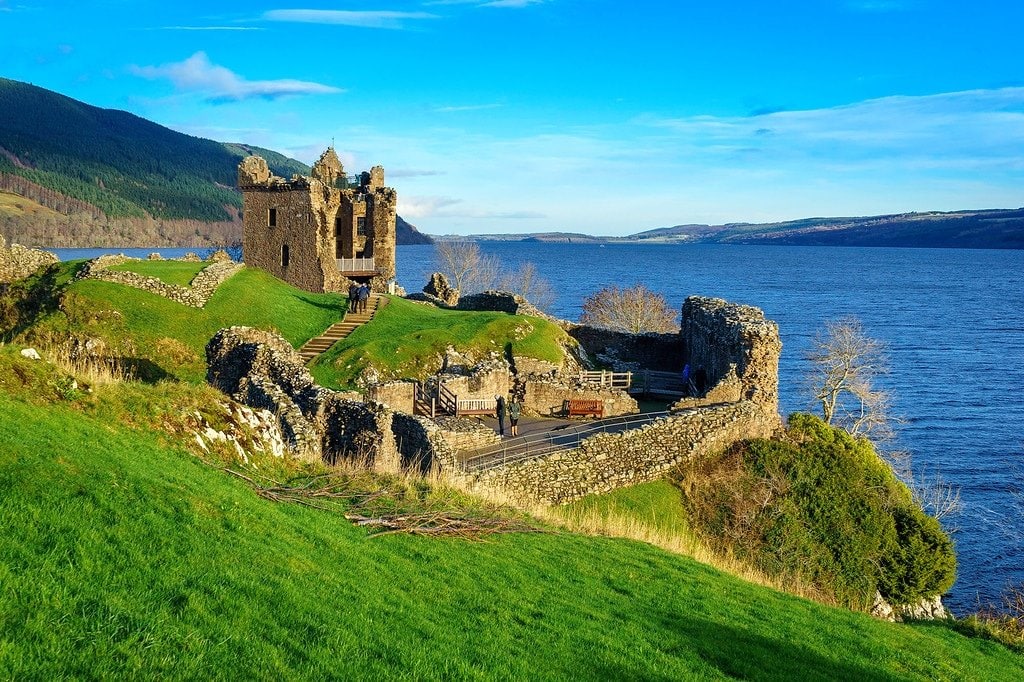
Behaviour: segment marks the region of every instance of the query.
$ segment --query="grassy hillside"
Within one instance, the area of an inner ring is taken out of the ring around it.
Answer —
[[[559,363],[563,357],[558,344],[573,343],[561,328],[545,320],[496,312],[473,312],[444,310],[393,297],[390,303],[378,312],[372,323],[357,329],[322,355],[309,369],[320,384],[337,388],[353,386],[355,380],[371,365],[388,378],[415,377],[421,379],[439,370],[446,348],[450,345],[481,360],[490,352],[511,353]]]
[[[560,533],[507,535],[485,543],[395,535],[372,538],[338,514],[262,500],[243,483],[203,463],[145,427],[134,431],[118,423],[111,402],[145,411],[145,394],[124,384],[98,388],[95,396],[51,403],[27,385],[25,401],[0,391],[0,584],[0,678],[231,678],[660,679],[1019,679],[1024,673],[1024,659],[993,643],[969,639],[937,625],[892,625],[753,586],[686,559],[638,543]],[[45,368],[1,350],[4,377],[25,376],[24,382],[45,381]],[[133,402],[109,394],[136,390]]]
[[[62,263],[48,277],[37,277],[23,286],[39,290],[32,316],[15,325],[15,334],[31,343],[54,344],[69,334],[84,338],[102,338],[113,353],[129,358],[151,379],[168,376],[195,383],[205,381],[205,345],[216,331],[226,326],[241,325],[277,331],[297,347],[340,319],[347,305],[346,297],[332,294],[312,294],[287,285],[259,269],[246,268],[225,282],[202,309],[191,308],[150,293],[118,284],[93,280],[69,281],[80,263]],[[171,261],[144,261],[121,266],[177,284],[189,282],[201,265]],[[0,319],[0,334],[12,335]],[[9,295],[19,296],[16,289]]]

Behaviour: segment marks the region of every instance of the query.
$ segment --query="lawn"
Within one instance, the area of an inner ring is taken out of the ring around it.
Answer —
[[[115,678],[264,679],[722,679],[1022,679],[1024,659],[995,643],[965,637],[939,625],[893,625],[757,587],[687,559],[635,542],[557,533],[513,534],[482,542],[394,535],[371,537],[336,513],[262,500],[244,483],[202,462],[142,425],[135,432],[120,424],[115,412],[95,412],[88,400],[111,404],[103,395],[30,405],[1,391],[0,400],[0,670],[3,679]],[[97,387],[97,391],[134,391],[124,409],[144,409],[148,387]],[[622,493],[622,499],[663,499],[664,490]],[[39,365],[23,381],[41,381]]]
[[[389,378],[412,377],[421,379],[437,370],[448,345],[482,358],[489,352],[520,355],[560,363],[563,356],[558,345],[573,342],[558,326],[543,319],[496,312],[451,311],[392,297],[388,305],[380,309],[371,322],[355,330],[350,336],[336,344],[311,365],[311,371],[321,385],[337,388],[351,388],[355,379],[371,364]]]
[[[206,262],[174,261],[153,261],[146,260],[142,261],[130,261],[107,268],[113,271],[126,271],[156,278],[168,284],[183,286],[188,286],[199,272],[212,263]]]

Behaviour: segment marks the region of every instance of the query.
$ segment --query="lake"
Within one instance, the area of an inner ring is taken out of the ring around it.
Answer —
[[[1024,584],[1024,275],[1024,251],[831,247],[608,244],[484,243],[481,250],[498,258],[509,270],[531,261],[557,291],[550,313],[565,319],[578,320],[584,298],[607,285],[630,286],[638,282],[661,294],[677,309],[688,295],[714,296],[759,307],[779,325],[784,350],[779,364],[782,413],[813,408],[801,387],[807,367],[804,355],[824,321],[850,315],[858,317],[868,335],[886,342],[893,370],[879,385],[893,393],[895,413],[903,418],[898,444],[912,453],[915,470],[960,485],[963,511],[945,523],[956,541],[959,564],[958,580],[944,602],[959,615],[974,610],[978,602],[993,602],[1008,583]],[[435,267],[433,246],[398,246],[398,282],[411,292],[420,290]],[[62,259],[92,257],[115,249],[55,249]],[[122,249],[127,253],[143,257],[154,250],[172,258],[196,249]]]
[[[813,408],[801,385],[808,366],[803,356],[826,320],[851,315],[860,319],[868,335],[886,342],[893,370],[879,385],[894,394],[894,412],[906,421],[899,427],[899,446],[910,451],[916,471],[960,485],[963,512],[944,524],[955,533],[960,575],[945,603],[958,614],[973,610],[979,602],[995,601],[1008,582],[1024,583],[1024,304],[1024,251],[986,250],[703,245],[575,244],[482,242],[481,249],[512,269],[531,261],[558,293],[549,313],[577,321],[584,298],[610,283],[628,287],[638,282],[659,293],[678,309],[687,295],[706,295],[757,306],[779,325],[783,348],[779,368],[782,413]],[[408,291],[419,291],[435,267],[432,246],[401,246],[398,251],[398,280]]]

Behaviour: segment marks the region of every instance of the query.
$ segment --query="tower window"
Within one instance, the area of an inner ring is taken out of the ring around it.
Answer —
[[[270,208],[268,211],[268,227],[275,227],[277,224],[277,213],[276,208]]]
[[[357,217],[356,232],[358,236],[366,236],[366,230],[365,217]]]
[[[289,264],[289,246],[286,244],[282,246],[281,259],[281,263],[282,267],[287,267]]]

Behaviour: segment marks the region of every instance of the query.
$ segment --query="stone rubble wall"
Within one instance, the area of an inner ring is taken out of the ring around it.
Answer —
[[[27,277],[42,268],[60,261],[55,254],[44,250],[29,248],[16,244],[7,247],[5,238],[0,234],[0,282],[8,283]]]
[[[679,334],[649,333],[633,334],[583,325],[570,325],[566,330],[569,335],[578,342],[588,355],[602,365],[610,367],[615,371],[637,371],[641,369],[678,372],[683,369],[683,341]]]
[[[202,308],[222,283],[240,271],[244,266],[229,260],[216,260],[199,272],[188,287],[166,283],[156,278],[127,271],[115,271],[108,268],[127,262],[143,260],[118,254],[101,256],[88,262],[79,273],[78,279],[90,278],[129,286],[155,294],[184,305],[196,308]]]
[[[773,413],[778,411],[778,365],[781,347],[777,324],[765,318],[764,313],[756,307],[729,303],[721,299],[693,296],[686,299],[682,308],[682,321],[680,334],[684,350],[684,361],[691,366],[691,377],[702,368],[707,374],[708,386],[716,386],[733,368],[740,382],[742,399],[756,402]]]
[[[603,417],[609,417],[628,414],[634,414],[640,411],[636,400],[626,392],[621,390],[581,383],[576,379],[562,379],[557,376],[534,376],[527,377],[523,383],[525,390],[523,405],[525,410],[543,416],[563,416],[564,400],[576,399],[601,400],[603,404]]]
[[[480,293],[462,296],[458,300],[455,309],[469,311],[487,311],[504,312],[515,315],[523,315],[541,318],[559,324],[561,321],[542,312],[522,296],[509,292],[490,290]]]
[[[584,440],[578,448],[512,464],[480,474],[477,483],[500,488],[522,501],[564,504],[590,494],[603,493],[622,487],[657,479],[681,463],[718,452],[740,440],[773,435],[781,426],[778,415],[764,410],[758,403],[744,402],[689,411],[661,419],[640,428],[614,434],[602,433]]]
[[[393,381],[368,385],[366,392],[367,401],[385,404],[394,411],[409,414],[414,414],[415,383],[410,381]]]
[[[273,333],[245,327],[232,327],[218,331],[207,345],[207,382],[232,398],[250,407],[268,410],[276,415],[283,435],[295,457],[333,462],[351,460],[385,471],[396,471],[399,467],[399,451],[391,434],[393,413],[384,406],[353,401],[345,394],[317,386],[296,350],[282,337]]]
[[[725,403],[739,402],[742,398],[743,386],[736,373],[735,365],[731,364],[726,374],[718,383],[713,386],[701,397],[683,397],[670,406],[669,410],[674,412],[689,409]]]

